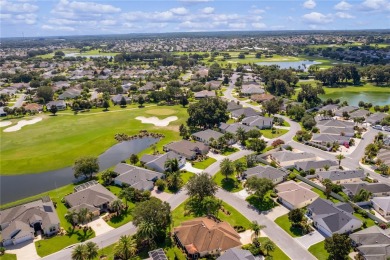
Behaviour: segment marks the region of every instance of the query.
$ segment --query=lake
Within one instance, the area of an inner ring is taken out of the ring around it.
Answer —
[[[282,69],[287,69],[291,68],[296,69],[304,69],[306,72],[311,65],[321,64],[321,62],[306,60],[302,60],[300,61],[289,61],[271,62],[273,61],[265,62],[258,62],[255,64],[260,65],[270,66],[273,65],[277,65]]]
[[[0,176],[0,204],[4,204],[31,196],[49,191],[71,183],[76,181],[75,180],[72,167],[67,167],[65,168],[36,174],[16,175],[4,175]],[[99,161],[100,171],[106,170],[124,160],[129,158],[131,154],[137,154],[158,141],[157,138],[148,137],[148,138],[135,139],[130,141],[125,141],[114,145],[99,156]]]
[[[340,99],[342,103],[343,101],[347,101],[349,105],[359,106],[358,105],[359,101],[363,101],[367,103],[372,103],[374,107],[376,105],[382,106],[386,105],[390,105],[390,90],[389,88],[389,93],[377,92],[369,92],[371,91],[363,92],[347,92],[349,91],[343,92],[335,92],[319,96],[323,100],[325,100],[329,98],[336,99]]]
[[[94,58],[105,57],[109,58],[113,58],[115,57],[111,55],[107,55],[103,53],[102,54],[90,55],[83,55],[79,53],[67,53],[66,52],[65,57],[79,57]]]

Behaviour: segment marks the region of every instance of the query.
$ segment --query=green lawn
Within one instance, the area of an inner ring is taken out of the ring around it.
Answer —
[[[269,253],[270,256],[272,256],[272,259],[277,260],[286,260],[291,259],[276,245],[275,244],[275,249],[274,251]],[[260,237],[259,239],[260,243],[264,243],[268,238],[264,237]]]
[[[128,202],[128,209],[120,214],[120,215],[112,217],[107,223],[109,225],[114,228],[117,228],[131,221],[132,221],[133,217],[131,214],[132,210],[135,206],[135,204],[130,202]]]
[[[5,254],[0,256],[0,260],[15,260],[17,259],[16,254],[11,254],[5,253]]]
[[[226,203],[222,201],[222,206],[232,214],[228,215],[227,215],[221,211],[219,211],[218,218],[229,223],[232,226],[242,226],[246,229],[250,229],[251,223],[248,219],[232,207]],[[185,207],[185,203],[187,202],[184,202],[172,211],[173,226],[178,226],[184,221],[190,220],[196,217],[201,217],[199,216],[195,216],[191,213],[186,212]]]
[[[207,159],[200,162],[195,162],[193,166],[194,167],[200,169],[205,169],[209,166],[215,162],[216,162],[216,159],[209,157]]]
[[[98,260],[102,258],[104,255],[106,260],[113,260],[115,255],[114,248],[115,250],[116,243],[115,243],[111,245],[103,248],[98,251],[98,257],[94,258],[94,260]]]
[[[234,147],[229,147],[225,149],[224,149],[221,154],[225,156],[227,156],[236,152],[240,150],[239,149]]]
[[[291,222],[290,222],[288,218],[288,214],[285,214],[285,215],[278,217],[274,222],[277,224],[292,237],[298,237],[302,236],[302,230],[299,228],[293,227]]]
[[[320,242],[311,246],[308,250],[311,253],[319,260],[328,260],[329,254],[325,249],[324,247],[325,245],[325,241],[321,241],[323,242]]]
[[[190,178],[193,178],[191,177],[195,176],[195,174],[190,172],[182,172],[181,175],[182,181],[183,179],[183,184],[186,184]]]
[[[260,131],[265,138],[271,139],[279,137],[287,133],[288,131],[289,130],[283,129],[275,129],[274,133],[273,134],[272,129],[265,129]]]
[[[213,178],[217,185],[230,192],[237,192],[243,189],[242,184],[241,182],[237,180],[235,176],[233,176],[226,178],[219,170],[216,175]]]
[[[109,112],[86,113],[75,116],[71,111],[67,111],[68,114],[60,114],[54,117],[45,114],[42,121],[36,124],[24,127],[19,131],[6,133],[2,133],[2,140],[0,143],[0,155],[1,159],[0,166],[3,175],[14,174],[37,173],[50,170],[59,169],[73,164],[78,157],[87,155],[96,156],[102,153],[117,142],[114,138],[116,133],[125,133],[130,135],[135,134],[144,129],[153,132],[165,134],[165,138],[161,139],[157,144],[158,150],[162,151],[162,146],[175,140],[180,140],[178,129],[181,123],[185,123],[188,116],[187,109],[180,106],[158,107],[154,106],[152,107],[120,109]],[[174,115],[180,118],[176,121],[172,122],[166,127],[157,127],[151,124],[143,124],[138,120],[134,119],[138,116],[157,116],[161,119],[165,118],[170,115]],[[142,153],[149,153],[153,150],[150,148]]]
[[[363,222],[366,222],[367,228],[368,228],[372,226],[376,225],[374,221],[374,220],[371,219],[367,217],[368,218],[364,218],[361,214],[355,212],[352,214]]]
[[[320,190],[316,188],[312,188],[311,190],[319,195],[320,197],[321,198],[326,200],[327,198],[323,191]],[[328,200],[333,201],[331,202],[336,203],[340,202],[340,201],[330,196]]]
[[[272,192],[273,191],[269,191],[264,197],[264,198],[260,200],[256,195],[251,195],[248,197],[246,199],[247,202],[256,208],[261,211],[267,211],[277,206],[277,204],[270,196],[270,195]]]

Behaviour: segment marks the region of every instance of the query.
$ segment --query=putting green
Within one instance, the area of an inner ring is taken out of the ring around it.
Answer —
[[[164,116],[176,114],[177,112],[176,110],[168,108],[161,108],[157,109],[151,109],[145,112],[147,114],[158,116],[161,115],[159,116]]]

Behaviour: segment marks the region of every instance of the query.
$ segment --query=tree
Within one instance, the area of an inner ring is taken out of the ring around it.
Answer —
[[[149,245],[155,242],[154,241],[154,240],[158,235],[159,230],[158,229],[155,223],[153,222],[143,221],[145,222],[141,222],[137,227],[138,227],[137,234],[137,238],[138,238],[142,241],[146,241]]]
[[[293,105],[295,106],[288,107],[287,110],[287,115],[293,118],[297,121],[300,121],[304,115],[306,110],[305,109],[302,105]]]
[[[247,136],[246,132],[243,127],[240,126],[240,128],[239,126],[236,132],[236,136],[238,140],[239,140],[242,145],[245,145],[245,142],[247,138]]]
[[[232,161],[227,158],[224,158],[220,164],[221,173],[225,176],[225,179],[228,179],[229,176],[233,175],[234,171],[234,165]]]
[[[325,241],[325,250],[330,254],[330,258],[333,259],[343,260],[344,259],[348,259],[348,255],[351,250],[351,239],[345,234],[337,234],[337,233],[332,235],[332,237],[326,238]]]
[[[134,165],[138,163],[139,159],[137,155],[135,154],[131,154],[130,159],[130,163]]]
[[[87,248],[83,245],[85,244],[78,244],[73,250],[71,256],[72,260],[86,260],[88,255],[88,253]]]
[[[145,102],[145,100],[143,96],[141,94],[138,98],[138,105],[139,103],[140,107],[143,107],[143,105]]]
[[[184,107],[183,108],[187,106],[189,103],[188,98],[184,95],[183,95],[180,100],[180,104]]]
[[[278,139],[272,142],[272,146],[276,148],[277,147],[284,144],[284,141],[280,139]]]
[[[170,190],[175,191],[179,189],[183,185],[183,181],[181,177],[181,175],[179,171],[175,171],[175,172],[170,173],[168,177],[167,176],[167,181],[168,187]]]
[[[136,254],[137,250],[137,245],[136,241],[130,236],[125,235],[121,236],[118,242],[115,246],[114,250],[115,254],[115,256],[119,257],[120,259],[127,260],[131,259]]]
[[[257,221],[252,221],[250,228],[254,233],[253,232],[254,238],[254,239],[258,239],[258,238],[260,234],[261,229],[265,228],[267,226],[261,225],[259,225]]]
[[[282,101],[283,103],[282,99],[278,99],[274,98],[273,99],[263,102],[263,106],[265,110],[268,114],[270,117],[271,113],[273,115],[279,112]]]
[[[218,78],[222,76],[222,70],[219,64],[215,62],[215,63],[212,64],[209,69],[208,74],[208,78],[213,80]]]
[[[263,199],[267,192],[273,189],[274,186],[272,181],[270,179],[264,178],[259,178],[254,176],[249,178],[245,184],[248,189],[249,190],[255,193],[255,195],[259,197],[259,199]]]
[[[239,160],[238,160],[234,162],[234,167],[237,174],[241,177],[242,173],[246,170],[246,165],[243,161]]]
[[[365,189],[361,189],[354,197],[353,199],[355,203],[356,202],[368,201],[372,195],[372,193]]]
[[[301,120],[302,124],[305,129],[310,130],[316,125],[316,121],[315,121],[314,117],[309,114],[305,114]]]
[[[123,202],[119,199],[117,199],[113,201],[110,204],[110,208],[115,212],[116,212],[117,217],[119,215],[123,207]]]
[[[118,197],[125,200],[125,207],[127,208],[128,206],[128,202],[134,200],[135,195],[133,187],[124,187],[120,192]]]
[[[107,170],[103,171],[100,177],[103,180],[104,184],[108,184],[112,182],[112,179],[116,177],[117,175],[117,173],[111,170]]]
[[[67,222],[71,224],[73,229],[74,229],[77,223],[77,214],[73,209],[72,211],[68,211],[65,215],[64,217]]]
[[[267,144],[263,139],[251,139],[247,142],[249,142],[248,147],[249,149],[254,151],[259,154],[266,148]]]
[[[218,188],[216,184],[212,179],[210,175],[206,173],[202,173],[200,174],[195,176],[190,179],[186,185],[187,193],[190,197],[197,197],[201,200],[205,197],[210,196],[214,196]]]
[[[196,103],[190,104],[187,111],[188,111],[189,117],[186,124],[190,127],[211,128],[215,127],[220,125],[220,123],[225,122],[229,119],[227,108],[227,104],[228,103],[217,97],[208,97],[203,99]]]
[[[90,211],[86,208],[81,208],[77,214],[77,219],[78,223],[81,223],[82,224],[86,222],[89,218],[89,213]]]
[[[122,96],[120,102],[120,106],[122,107],[126,107],[127,103],[125,98],[126,97]]]
[[[178,160],[175,158],[171,158],[173,159],[169,159],[165,161],[164,166],[165,170],[168,174],[172,174],[171,173],[179,171],[179,167]]]
[[[269,253],[274,251],[276,247],[274,243],[275,242],[273,242],[269,239],[267,239],[263,244],[263,248],[265,252],[266,250],[266,255],[269,255]]]
[[[345,157],[343,154],[339,154],[337,155],[336,156],[337,161],[338,159],[339,168],[341,165],[341,161],[346,158]]]
[[[302,102],[306,101],[309,105],[309,109],[316,106],[321,103],[321,99],[317,96],[325,93],[325,92],[321,85],[318,85],[315,87],[310,84],[301,84],[301,90],[298,94],[297,99],[298,102]]]
[[[51,87],[49,86],[42,86],[37,88],[37,97],[42,98],[43,98],[46,103],[54,99],[53,98],[54,93]]]
[[[378,168],[378,169],[382,174],[387,175],[389,174],[389,165],[384,164],[386,163],[381,163],[379,167]]]
[[[288,213],[288,217],[289,221],[296,225],[296,224],[301,223],[304,218],[304,214],[302,210],[300,209],[293,209]]]
[[[91,179],[93,174],[99,172],[99,168],[98,159],[97,157],[87,156],[86,156],[76,159],[76,160],[73,167],[74,173],[74,178],[78,178],[83,175],[87,178]]]
[[[51,107],[49,109],[50,112],[54,115],[57,113],[58,109],[56,105],[51,105]]]
[[[84,245],[86,249],[87,255],[86,259],[90,260],[94,259],[98,257],[98,252],[99,248],[97,244],[93,242],[89,241],[90,242],[86,242]]]
[[[106,99],[104,99],[103,104],[103,108],[106,110],[104,111],[108,111],[108,109],[110,106],[110,104],[108,100]]]
[[[327,200],[330,196],[332,191],[333,185],[333,184],[330,179],[324,179],[322,183],[325,187],[325,191],[324,192],[327,198]]]

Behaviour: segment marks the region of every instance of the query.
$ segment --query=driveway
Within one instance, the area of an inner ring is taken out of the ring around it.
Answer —
[[[40,259],[40,258],[37,254],[34,242],[32,241],[27,241],[17,245],[6,247],[6,253],[15,254],[16,254],[17,258],[18,259],[29,260],[33,260]]]
[[[93,229],[96,235],[97,236],[108,232],[114,229],[114,228],[110,226],[101,218],[98,218],[88,223],[87,225]]]
[[[169,200],[169,199],[174,195],[166,192],[160,191],[159,191],[156,186],[151,192],[151,196],[155,197],[159,199],[164,202]]]
[[[217,160],[222,160],[226,157],[220,154],[214,153],[210,151],[207,155],[208,157],[213,158]]]
[[[196,168],[192,166],[190,162],[186,162],[185,166],[182,168],[180,169],[188,170],[186,171],[191,172],[197,174],[198,174],[204,171],[201,169]]]
[[[304,236],[296,238],[294,239],[300,243],[304,248],[308,249],[309,247],[322,241],[326,239],[325,238],[321,233],[316,230]]]
[[[289,211],[286,207],[282,206],[278,206],[274,208],[266,214],[265,215],[270,219],[273,221],[279,217],[285,215],[286,213],[287,215]]]
[[[253,231],[251,230],[246,230],[246,231],[239,233],[240,237],[240,242],[244,245],[252,243],[252,237]]]

